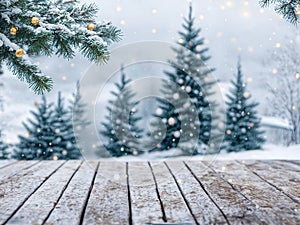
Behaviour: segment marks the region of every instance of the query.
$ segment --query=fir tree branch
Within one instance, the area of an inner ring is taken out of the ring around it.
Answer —
[[[300,0],[260,0],[260,3],[261,7],[269,7],[274,4],[275,12],[283,16],[284,20],[285,19],[296,26],[299,22],[300,20]]]
[[[80,5],[78,0],[65,0],[47,1],[29,0],[25,1],[13,0],[8,1],[4,0],[0,0],[0,25],[1,29],[0,36],[0,62],[6,62],[9,68],[20,80],[28,82],[33,91],[38,94],[42,94],[46,91],[50,91],[52,85],[52,81],[49,77],[42,76],[38,67],[30,63],[29,57],[43,55],[50,56],[54,54],[71,60],[75,55],[75,50],[78,49],[87,58],[92,62],[106,62],[109,58],[109,51],[108,47],[111,43],[119,41],[121,36],[121,31],[108,22],[95,22],[98,7],[94,4],[86,4]],[[22,48],[26,54],[26,60],[18,59],[13,54],[18,48]],[[35,25],[31,24],[31,20],[34,16],[38,17],[39,23]],[[18,31],[14,34],[10,34],[10,30],[14,25]],[[89,24],[93,25],[94,29],[86,29]]]

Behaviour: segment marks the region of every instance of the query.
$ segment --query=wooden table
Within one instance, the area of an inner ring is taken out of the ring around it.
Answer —
[[[218,161],[210,162],[206,161],[126,162],[102,160],[98,161],[0,161],[0,224],[44,224],[51,225],[64,224],[68,225],[77,224],[91,225],[96,224],[130,224],[140,225],[147,224],[291,224],[300,224],[300,161]]]

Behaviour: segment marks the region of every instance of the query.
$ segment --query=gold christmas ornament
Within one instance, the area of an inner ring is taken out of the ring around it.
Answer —
[[[91,23],[87,25],[87,29],[92,31],[93,30],[95,29],[95,25],[92,23]]]
[[[13,25],[10,29],[10,34],[12,35],[16,35],[17,31],[17,28],[14,26]]]
[[[37,26],[39,23],[40,22],[38,16],[37,18],[36,16],[32,18],[31,21],[32,25]]]
[[[16,50],[15,53],[16,57],[20,58],[24,56],[25,54],[24,50],[20,48]]]

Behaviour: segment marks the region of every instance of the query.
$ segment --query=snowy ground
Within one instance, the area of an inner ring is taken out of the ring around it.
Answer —
[[[266,145],[263,150],[257,150],[247,151],[236,153],[225,153],[219,154],[218,159],[222,160],[239,159],[277,159],[296,160],[300,160],[300,145],[293,146],[289,147],[270,145]]]
[[[216,160],[249,160],[253,159],[262,160],[300,160],[300,145],[293,146],[289,147],[270,145],[265,145],[262,150],[254,150],[246,151],[235,153],[230,153],[222,152],[216,155],[202,156],[183,156],[175,157],[181,153],[175,149],[169,151],[163,152],[159,152],[148,154],[144,154],[139,157],[133,157],[131,156],[119,158],[115,160],[122,161],[136,161],[159,160],[164,160],[168,159],[177,160],[209,160],[207,161]]]

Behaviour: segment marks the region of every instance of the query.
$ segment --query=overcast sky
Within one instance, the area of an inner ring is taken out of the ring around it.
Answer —
[[[193,6],[197,25],[202,28],[201,35],[206,38],[206,43],[210,50],[211,59],[208,65],[217,69],[215,74],[222,83],[229,81],[233,76],[236,70],[237,56],[241,55],[244,74],[249,82],[249,88],[254,97],[261,102],[260,113],[264,114],[265,100],[265,83],[267,75],[271,73],[272,66],[263,66],[263,61],[269,59],[271,52],[282,45],[289,44],[291,35],[295,32],[295,28],[282,19],[272,9],[261,9],[257,0],[247,1],[233,0],[229,1],[217,0],[195,0]],[[111,48],[137,41],[154,40],[173,42],[178,40],[177,30],[181,29],[182,17],[187,15],[188,9],[188,1],[184,0],[100,0],[96,1],[84,0],[89,3],[94,2],[99,6],[99,20],[106,19],[122,29],[124,36],[121,42],[112,46]],[[5,85],[2,91],[5,101],[5,113],[0,117],[7,122],[6,138],[13,142],[17,140],[17,134],[24,133],[21,123],[28,117],[29,110],[34,109],[34,103],[41,99],[29,90],[27,85],[14,78],[7,70],[1,80]],[[51,99],[55,99],[58,91],[62,91],[66,98],[70,97],[75,86],[76,80],[80,79],[89,68],[91,64],[80,56],[70,61],[55,58],[37,58],[32,60],[37,61],[45,74],[52,76],[55,82],[53,91],[46,95]]]

